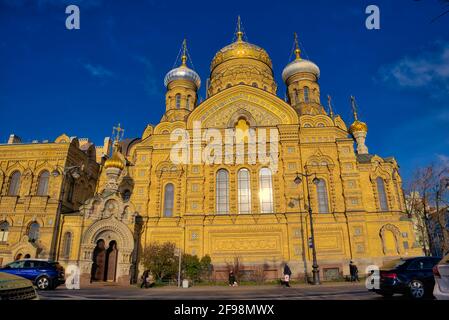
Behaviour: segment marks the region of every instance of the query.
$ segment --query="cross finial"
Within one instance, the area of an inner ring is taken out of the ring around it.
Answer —
[[[187,43],[186,39],[184,39],[182,45],[182,53],[183,51],[181,59],[182,63],[182,66],[186,66],[187,56]]]
[[[334,117],[334,113],[333,111],[332,104],[331,100],[332,100],[330,95],[327,96],[328,100],[328,104],[330,116],[332,118]]]
[[[357,109],[356,103],[355,101],[355,97],[353,96],[351,96],[351,101],[352,109],[355,122],[356,121],[358,120]]]
[[[300,60],[302,58],[300,57],[301,51],[299,47],[298,37],[296,31],[294,34],[295,51],[296,60]]]
[[[236,32],[237,37],[237,41],[242,41],[243,35],[243,33],[241,29],[241,20],[240,15],[238,15],[237,24],[237,34]]]
[[[119,122],[117,127],[113,127],[113,131],[112,136],[114,137],[114,141],[117,142],[118,142],[123,138],[124,134],[124,130],[121,126]]]

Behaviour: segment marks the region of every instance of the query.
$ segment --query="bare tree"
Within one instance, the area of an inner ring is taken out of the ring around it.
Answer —
[[[426,167],[417,169],[413,178],[410,184],[407,208],[408,212],[417,220],[418,231],[423,239],[423,248],[427,255],[434,251],[434,242],[435,224],[440,227],[442,234],[442,242],[440,245],[444,253],[449,251],[449,232],[447,228],[446,214],[449,207],[449,167],[447,162],[442,161],[439,165],[432,164]],[[428,241],[428,249],[425,243]]]

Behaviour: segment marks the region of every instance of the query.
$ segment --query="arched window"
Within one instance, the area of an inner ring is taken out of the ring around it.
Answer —
[[[175,97],[175,105],[177,109],[180,109],[181,105],[181,96],[180,94],[176,94]]]
[[[70,232],[66,232],[64,235],[63,242],[63,250],[62,254],[63,258],[67,258],[66,259],[70,257],[71,246],[72,242],[72,235]]]
[[[38,181],[37,195],[40,196],[45,196],[48,194],[48,190],[49,176],[50,176],[49,172],[45,170],[40,175]]]
[[[309,94],[309,87],[304,87],[304,102],[308,103],[310,101]]]
[[[164,197],[164,217],[172,217],[173,215],[174,201],[174,188],[173,184],[170,183],[165,186]]]
[[[227,88],[233,87],[232,86],[232,84],[228,83],[226,87]]]
[[[11,175],[9,188],[8,193],[9,196],[17,196],[19,193],[20,184],[21,174],[19,171],[16,171]]]
[[[189,94],[186,99],[186,108],[189,109],[190,109],[191,100],[191,96]]]
[[[39,238],[40,226],[37,222],[33,222],[29,227],[28,232],[29,241],[34,242],[38,240]]]
[[[0,242],[6,242],[8,238],[9,230],[9,223],[6,221],[4,221],[0,223]]]
[[[251,213],[251,197],[250,178],[250,174],[248,169],[243,168],[239,170],[238,175],[238,204],[239,212],[240,214],[244,214]]]
[[[327,190],[326,183],[324,179],[319,179],[316,183],[317,192],[318,206],[318,212],[321,213],[329,213],[329,209],[328,196]]]
[[[258,88],[258,86],[256,82],[253,82],[252,85],[252,87]]]
[[[297,89],[294,89],[294,102],[292,102],[296,104],[300,102],[299,100],[299,96],[298,91]]]
[[[216,178],[216,212],[219,214],[229,214],[229,176],[228,171],[224,169],[220,169],[217,173]]]
[[[261,213],[273,213],[274,211],[273,199],[272,180],[272,171],[268,168],[262,168],[259,173],[259,180],[260,184],[259,188],[259,193]]]
[[[376,180],[378,194],[379,202],[380,207],[381,211],[388,211],[388,206],[384,180],[380,177],[379,176]]]

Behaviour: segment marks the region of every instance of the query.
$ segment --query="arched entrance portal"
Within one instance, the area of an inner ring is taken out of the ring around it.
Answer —
[[[108,247],[106,247],[106,243],[104,239],[99,239],[93,252],[92,259],[91,277],[91,281],[116,281],[118,252],[117,247],[117,242],[114,240],[109,241]]]
[[[131,278],[131,270],[134,263],[132,260],[134,248],[134,238],[130,229],[124,224],[113,217],[98,221],[92,224],[84,233],[81,248],[83,259],[81,263],[82,278],[89,277],[91,281],[112,281],[116,282],[129,283]]]

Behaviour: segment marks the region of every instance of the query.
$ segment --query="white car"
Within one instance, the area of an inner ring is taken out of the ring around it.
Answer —
[[[449,300],[449,254],[447,254],[438,264],[434,266],[433,271],[435,280],[435,284],[433,294],[437,300]]]

